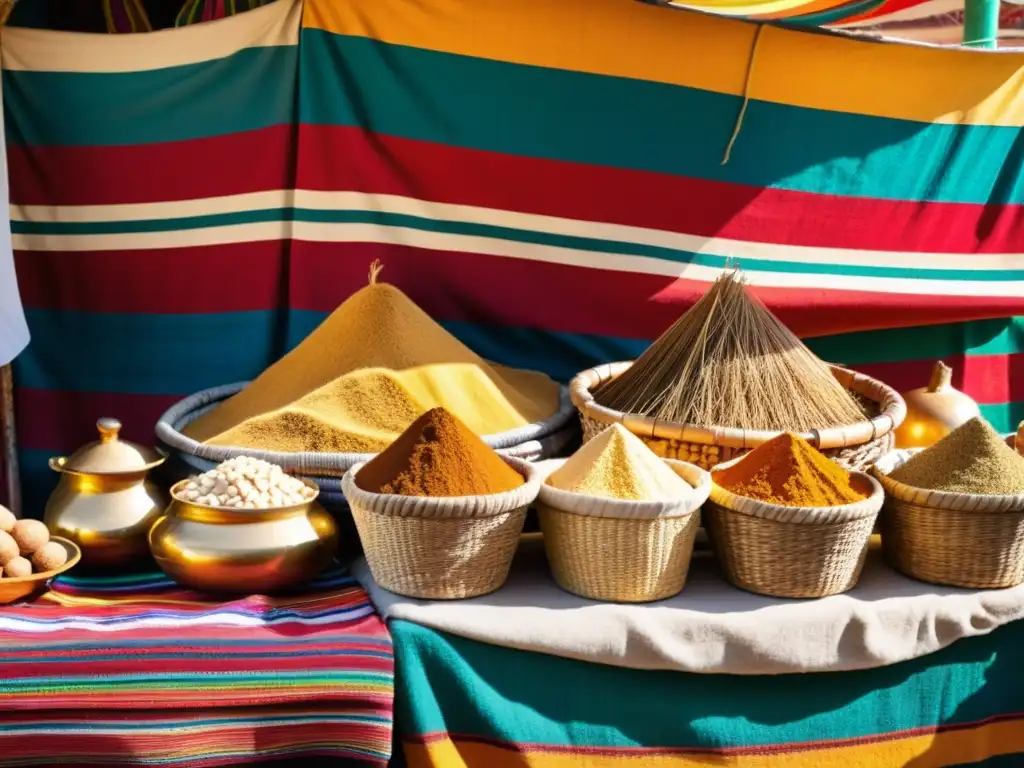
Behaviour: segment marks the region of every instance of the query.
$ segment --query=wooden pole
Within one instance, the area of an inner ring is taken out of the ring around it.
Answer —
[[[7,490],[6,506],[19,518],[22,516],[17,447],[14,412],[14,393],[12,369],[10,364],[0,367],[0,449],[2,453],[4,472],[4,484]]]
[[[989,49],[996,48],[999,29],[1000,0],[965,0],[964,13],[963,44],[970,47]]]

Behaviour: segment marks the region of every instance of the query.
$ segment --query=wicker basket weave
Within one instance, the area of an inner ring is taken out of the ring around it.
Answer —
[[[611,602],[647,602],[668,598],[680,592],[685,584],[696,534],[700,525],[700,508],[710,493],[711,482],[709,473],[693,465],[675,461],[666,461],[695,490],[684,499],[660,502],[639,502],[598,498],[541,485],[537,506],[548,560],[555,580],[562,589],[585,598]],[[547,476],[562,466],[564,460],[544,462],[543,477]]]
[[[769,504],[734,494],[714,483],[704,510],[705,525],[718,561],[727,580],[735,586],[762,595],[792,598],[817,598],[842,593],[854,587],[864,565],[874,524],[883,503],[884,493],[878,482],[868,474],[854,473],[854,481],[870,496],[852,504],[830,507],[798,507]],[[737,459],[724,464],[721,469],[734,464]]]
[[[186,398],[174,405],[159,418],[155,430],[157,439],[172,451],[198,459],[199,462],[187,461],[198,468],[205,463],[216,465],[228,459],[243,455],[261,459],[278,465],[290,473],[313,478],[342,477],[349,468],[372,459],[375,454],[267,451],[241,447],[206,445],[185,435],[181,430],[201,416],[218,407],[222,402],[242,390],[250,382],[241,382],[201,391]],[[560,387],[559,409],[547,419],[502,433],[483,437],[484,442],[495,450],[510,451],[527,444],[529,448],[546,445],[545,439],[563,431],[572,422],[575,409],[564,386]]]
[[[931,491],[912,487],[891,479],[888,475],[907,461],[919,449],[893,451],[878,462],[873,472],[886,491],[886,501],[881,517],[883,552],[890,565],[906,575],[924,582],[964,588],[981,589],[1013,587],[1024,583],[1024,495],[984,495]]]
[[[621,374],[631,366],[633,362],[617,362],[587,370],[577,374],[570,384],[570,397],[580,414],[584,442],[588,441],[612,424],[619,423],[644,440],[657,455],[695,464],[705,469],[735,458],[777,436],[779,432],[677,424],[645,416],[624,413],[599,405],[591,393],[599,385]],[[830,364],[833,375],[851,393],[876,407],[879,412],[877,416],[854,424],[799,433],[801,437],[848,470],[865,471],[893,447],[893,429],[901,424],[906,415],[906,405],[899,393],[876,379]]]
[[[354,481],[363,464],[354,467],[344,475],[342,489],[352,511],[370,570],[377,584],[395,594],[424,599],[462,599],[494,592],[506,582],[529,506],[537,497],[541,478],[534,464],[510,457],[502,457],[527,480],[525,484],[508,492],[486,496],[425,498],[367,492],[357,486]]]

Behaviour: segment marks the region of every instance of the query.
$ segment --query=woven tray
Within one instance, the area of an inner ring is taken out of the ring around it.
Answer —
[[[311,478],[340,477],[351,467],[372,459],[374,454],[263,451],[249,448],[206,445],[184,435],[181,431],[189,424],[247,386],[248,381],[201,391],[179,402],[162,415],[156,425],[156,438],[171,451],[208,462],[207,469],[228,459],[242,455],[258,458],[278,465],[292,473]],[[575,410],[565,387],[561,387],[559,409],[548,419],[506,432],[483,437],[484,442],[493,449],[513,452],[517,447],[528,444],[526,453],[543,447],[541,441],[566,429],[572,423]],[[184,459],[198,469],[203,465]]]
[[[906,575],[928,583],[975,589],[1012,587],[1024,583],[1024,495],[984,495],[931,491],[910,486],[891,479],[888,475],[902,465],[919,449],[893,451],[878,462],[872,472],[886,490],[886,501],[881,517],[883,552],[890,565]]]
[[[709,473],[691,464],[665,460],[693,488],[693,492],[681,500],[640,502],[598,498],[541,485],[537,505],[548,561],[557,584],[566,591],[589,599],[612,602],[649,602],[671,597],[683,589],[689,568],[695,537],[700,525],[700,507],[706,500],[712,484]],[[562,466],[565,461],[553,461],[543,464],[544,479]]]
[[[633,364],[627,361],[601,366],[578,373],[569,386],[570,398],[579,412],[585,442],[614,423],[620,423],[643,440],[659,456],[685,461],[706,469],[737,457],[777,436],[779,431],[761,431],[679,424],[639,415],[622,413],[599,405],[591,393],[599,385],[618,376]],[[829,365],[833,375],[850,392],[878,414],[872,418],[848,425],[798,433],[804,439],[848,470],[864,471],[893,448],[893,431],[906,417],[906,405],[899,393],[878,380],[838,366]]]

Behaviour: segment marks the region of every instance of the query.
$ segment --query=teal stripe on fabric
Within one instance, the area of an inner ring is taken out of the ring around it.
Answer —
[[[377,211],[275,208],[175,218],[115,221],[71,222],[45,222],[11,221],[13,234],[76,236],[164,232],[259,223],[295,221],[334,224],[374,224],[384,227],[406,228],[453,235],[479,237],[600,253],[629,255],[722,269],[738,261],[734,258],[627,241],[582,237],[463,221],[453,221]],[[921,254],[920,267],[909,268],[803,261],[783,261],[745,258],[738,262],[746,271],[759,272],[931,280],[996,282],[1024,281],[1024,270],[934,269],[927,267],[927,255]]]
[[[254,378],[286,351],[283,346],[287,323],[287,312],[264,311],[196,314],[116,314],[34,309],[25,312],[33,342],[14,364],[18,387],[139,394],[186,394],[227,383]]]
[[[34,341],[15,362],[18,386],[39,389],[184,395],[229,382],[252,379],[285,352],[299,344],[328,314],[301,310],[168,315],[156,314],[112,314],[30,309],[25,312]],[[825,360],[849,365],[947,357],[960,354],[1006,355],[1024,352],[1024,318],[1017,318],[856,333],[807,340],[811,348]],[[481,356],[506,365],[541,370],[564,382],[599,361],[633,359],[648,346],[646,340],[554,332],[536,329],[496,326],[458,321],[441,324]]]
[[[805,340],[809,347],[824,360],[851,365],[871,363],[898,362],[911,359],[935,359],[967,352],[977,355],[1006,355],[1024,352],[1024,316],[935,325],[858,332],[813,338]]]
[[[1024,147],[1018,128],[932,124],[803,108],[751,100],[745,115],[743,129],[726,166],[720,162],[742,101],[739,97],[666,84],[513,64],[431,51],[304,28],[301,39],[300,118],[303,123],[360,127],[385,134],[495,152],[717,180],[757,187],[772,187],[847,196],[996,204],[1024,202],[1024,181],[1016,170],[1024,166]],[[349,73],[341,87],[335,73]]]
[[[23,516],[42,520],[47,500],[57,484],[58,475],[49,468],[48,460],[54,455],[54,451],[27,449],[21,448],[18,452],[22,497]]]
[[[1018,651],[1024,641],[1024,621],[1005,626],[991,634],[962,640],[935,654],[889,667],[857,672],[754,677],[631,670],[503,648],[445,634],[404,621],[390,621],[389,626],[395,647],[397,674],[404,683],[396,688],[396,719],[411,736],[442,732],[522,743],[564,746],[714,748],[774,745],[875,736],[942,724],[975,723],[999,714],[1024,711],[1024,691],[1018,683],[1024,672],[1024,657]]]
[[[230,134],[294,122],[298,59],[298,46],[273,46],[245,49],[229,57],[201,63],[130,73],[81,73],[4,70],[5,134],[9,143],[48,146],[107,146],[153,144]]]

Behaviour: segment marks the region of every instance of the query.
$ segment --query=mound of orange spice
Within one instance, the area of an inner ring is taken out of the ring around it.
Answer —
[[[355,477],[357,487],[370,492],[423,497],[456,497],[505,493],[524,484],[524,478],[453,414],[440,407],[431,410],[421,416],[393,443],[364,466]]]
[[[851,474],[822,454],[806,441],[796,435],[784,433],[754,449],[735,464],[712,474],[715,484],[735,494],[777,505],[808,507],[826,507],[853,503],[866,498],[865,494],[853,487]]]

